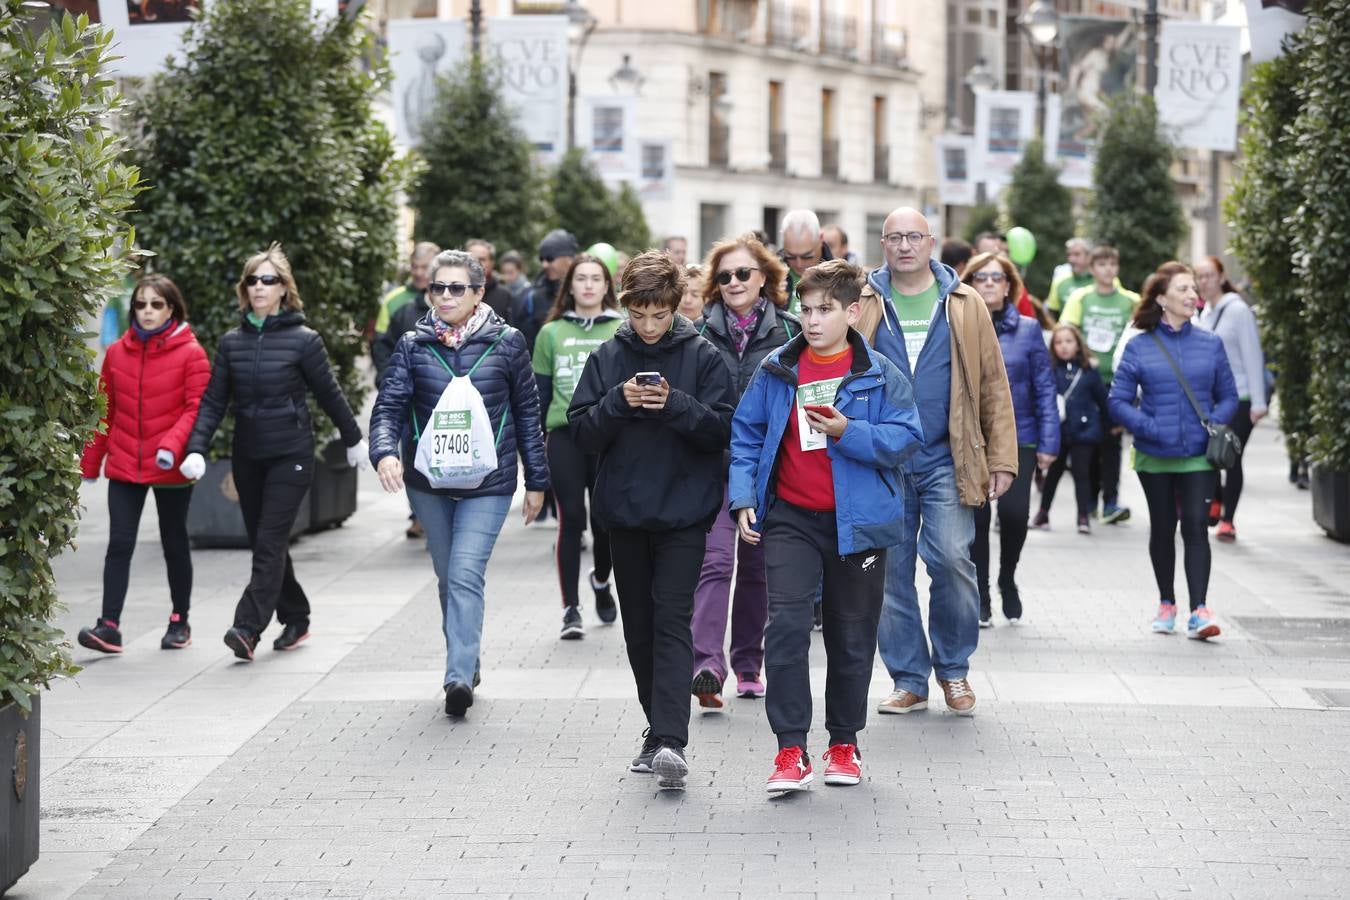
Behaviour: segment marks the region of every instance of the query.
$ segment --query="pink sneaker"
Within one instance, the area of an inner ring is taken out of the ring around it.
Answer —
[[[766,692],[765,686],[758,673],[752,672],[738,673],[737,690],[737,695],[742,698],[759,699],[764,697]]]

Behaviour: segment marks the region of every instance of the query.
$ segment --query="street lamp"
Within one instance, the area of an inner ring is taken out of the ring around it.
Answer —
[[[564,10],[569,20],[568,29],[569,41],[575,48],[569,67],[567,142],[567,150],[575,147],[575,120],[577,89],[577,74],[586,43],[598,24],[596,17],[577,0],[568,0]]]
[[[1000,82],[989,68],[986,57],[979,57],[976,63],[967,73],[963,81],[964,85],[977,95],[996,88]]]
[[[1046,0],[1035,0],[1018,19],[1018,24],[1031,44],[1036,58],[1038,73],[1038,131],[1044,138],[1046,110],[1046,72],[1052,59],[1060,30],[1059,15],[1052,4]]]
[[[640,90],[646,79],[631,63],[631,55],[624,53],[622,57],[622,64],[611,75],[609,80],[612,90],[617,92],[621,86],[630,87],[634,94],[640,94]]]

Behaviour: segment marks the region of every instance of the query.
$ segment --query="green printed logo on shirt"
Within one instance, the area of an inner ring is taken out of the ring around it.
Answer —
[[[934,313],[940,298],[937,284],[935,280],[926,290],[916,295],[902,294],[893,284],[891,290],[891,299],[899,320],[911,369],[916,368],[919,355],[926,341]]]

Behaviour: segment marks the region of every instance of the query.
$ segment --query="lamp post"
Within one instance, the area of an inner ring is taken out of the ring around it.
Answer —
[[[989,69],[986,58],[979,57],[975,65],[968,71],[963,80],[964,85],[977,97],[981,94],[994,89],[999,85],[999,78]],[[984,180],[978,180],[976,184],[976,203],[981,204],[986,203],[986,184]]]
[[[1059,15],[1052,4],[1046,0],[1034,0],[1018,19],[1018,25],[1031,43],[1036,58],[1038,74],[1038,114],[1037,127],[1041,138],[1045,137],[1046,101],[1046,71],[1053,56],[1060,29]]]
[[[577,74],[586,43],[598,24],[596,17],[577,0],[568,0],[564,11],[569,20],[568,30],[569,41],[575,48],[569,67],[567,123],[567,150],[575,148],[575,118],[577,94]]]

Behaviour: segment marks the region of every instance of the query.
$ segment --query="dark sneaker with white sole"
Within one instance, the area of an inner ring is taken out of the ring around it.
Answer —
[[[560,639],[565,640],[576,640],[584,637],[584,628],[578,606],[567,606],[564,610]]]
[[[123,652],[122,637],[116,623],[110,620],[100,620],[94,627],[80,629],[77,640],[81,646],[101,652],[111,654],[119,654]]]
[[[161,641],[161,649],[169,650],[185,648],[191,644],[191,631],[185,617],[177,613],[172,613],[165,634]]]
[[[643,731],[642,742],[638,753],[630,764],[630,772],[649,774],[653,772],[653,760],[661,745],[660,739],[651,734],[650,727]]]
[[[652,763],[652,770],[657,776],[659,790],[686,790],[688,769],[683,749],[670,743],[665,743],[657,750]]]
[[[247,661],[252,661],[254,657],[254,651],[259,641],[259,637],[238,626],[228,629],[224,636],[224,642],[234,653],[237,658]]]
[[[691,692],[698,700],[700,707],[713,710],[722,709],[724,705],[721,695],[724,680],[711,670],[703,669],[698,672],[692,681]]]
[[[595,611],[598,619],[604,624],[612,624],[616,621],[618,613],[617,605],[609,582],[599,583],[595,577],[595,570],[591,569],[589,576],[589,581],[595,597]]]
[[[272,644],[275,651],[286,651],[293,650],[309,637],[308,622],[304,623],[290,623],[285,626],[282,633]]]

